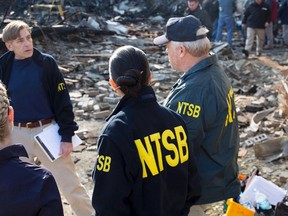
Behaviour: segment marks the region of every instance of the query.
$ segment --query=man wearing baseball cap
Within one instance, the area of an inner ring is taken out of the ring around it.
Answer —
[[[195,16],[190,15],[185,17],[174,17],[169,19],[166,25],[165,34],[154,39],[154,45],[166,45],[166,51],[171,66],[177,71],[183,73],[172,89],[164,103],[164,105],[174,110],[182,116],[188,128],[189,145],[193,146],[199,170],[202,186],[202,194],[196,205],[191,207],[189,216],[198,216],[205,215],[205,210],[213,203],[225,200],[229,198],[237,198],[240,193],[240,183],[238,179],[238,172],[237,157],[239,146],[239,140],[238,123],[234,99],[234,93],[229,79],[219,64],[216,54],[210,53],[211,44],[206,35],[208,31]]]

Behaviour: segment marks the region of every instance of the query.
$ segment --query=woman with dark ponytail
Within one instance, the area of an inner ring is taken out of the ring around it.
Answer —
[[[154,89],[149,85],[151,78],[151,74],[145,52],[133,46],[124,46],[117,49],[112,55],[109,61],[110,84],[113,88],[122,98],[108,118],[97,144],[97,157],[93,173],[94,187],[92,198],[92,203],[95,210],[95,216],[109,215],[126,216],[180,216],[188,215],[190,207],[198,199],[201,189],[192,147],[188,146],[186,126],[181,117],[173,111],[162,106],[157,103]]]

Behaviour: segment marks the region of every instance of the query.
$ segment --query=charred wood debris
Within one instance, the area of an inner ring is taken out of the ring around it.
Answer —
[[[162,33],[167,19],[172,16],[182,16],[183,12],[186,7],[186,1],[178,1],[164,0],[156,1],[150,0],[146,1],[92,0],[81,1],[77,0],[20,0],[0,0],[0,34],[5,25],[12,20],[20,19],[32,26],[32,33],[34,40],[34,46],[53,55],[57,61],[69,88],[77,121],[103,121],[115,106],[119,99],[109,86],[108,79],[108,59],[116,48],[123,45],[132,45],[143,49],[147,54],[153,76],[152,84],[157,94],[160,103],[164,100],[173,84],[178,78],[180,74],[173,71],[169,64],[164,47],[153,46],[153,38]],[[232,51],[225,42],[213,45],[213,52],[217,53],[223,67],[230,78],[234,89],[239,122],[240,136],[239,162],[240,172],[249,173],[253,166],[261,167],[261,175],[287,190],[288,168],[287,161],[288,145],[288,49],[282,46],[280,35],[275,40],[274,49],[264,51],[262,56],[258,57],[253,55],[246,59],[242,56],[241,31],[235,27],[233,42],[236,48]],[[95,149],[97,134],[89,133],[90,128],[78,131],[84,141],[81,151]],[[4,43],[0,41],[0,54],[7,52]],[[92,144],[86,141],[92,137],[96,138]]]

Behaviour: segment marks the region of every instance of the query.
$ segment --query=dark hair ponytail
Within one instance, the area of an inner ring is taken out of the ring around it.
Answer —
[[[131,70],[126,71],[123,76],[119,76],[116,80],[117,85],[120,86],[121,91],[126,95],[135,96],[137,96],[137,94],[141,89],[142,87],[141,82],[142,76],[141,76],[143,72],[141,70],[141,72],[137,70],[133,69],[129,69]]]
[[[120,90],[126,95],[136,97],[142,88],[148,85],[149,81],[149,77],[150,73],[148,61],[144,52],[136,47],[130,46],[124,46],[119,48],[114,52],[109,61],[109,68],[110,78],[118,85]]]

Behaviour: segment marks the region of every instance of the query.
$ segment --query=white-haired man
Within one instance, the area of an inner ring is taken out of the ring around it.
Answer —
[[[215,54],[210,53],[211,45],[209,40],[206,35],[208,31],[195,16],[191,16],[170,18],[166,25],[166,33],[154,39],[154,44],[159,45],[166,44],[166,50],[170,64],[177,72],[183,72],[183,74],[173,87],[164,104],[166,106],[181,114],[188,128],[188,134],[189,144],[193,146],[199,170],[202,187],[202,194],[196,205],[191,207],[189,216],[198,216],[205,215],[205,208],[210,204],[230,198],[238,198],[240,191],[240,184],[238,178],[238,172],[237,157],[239,145],[239,141],[238,122],[237,118],[233,91],[229,79],[219,64]]]

